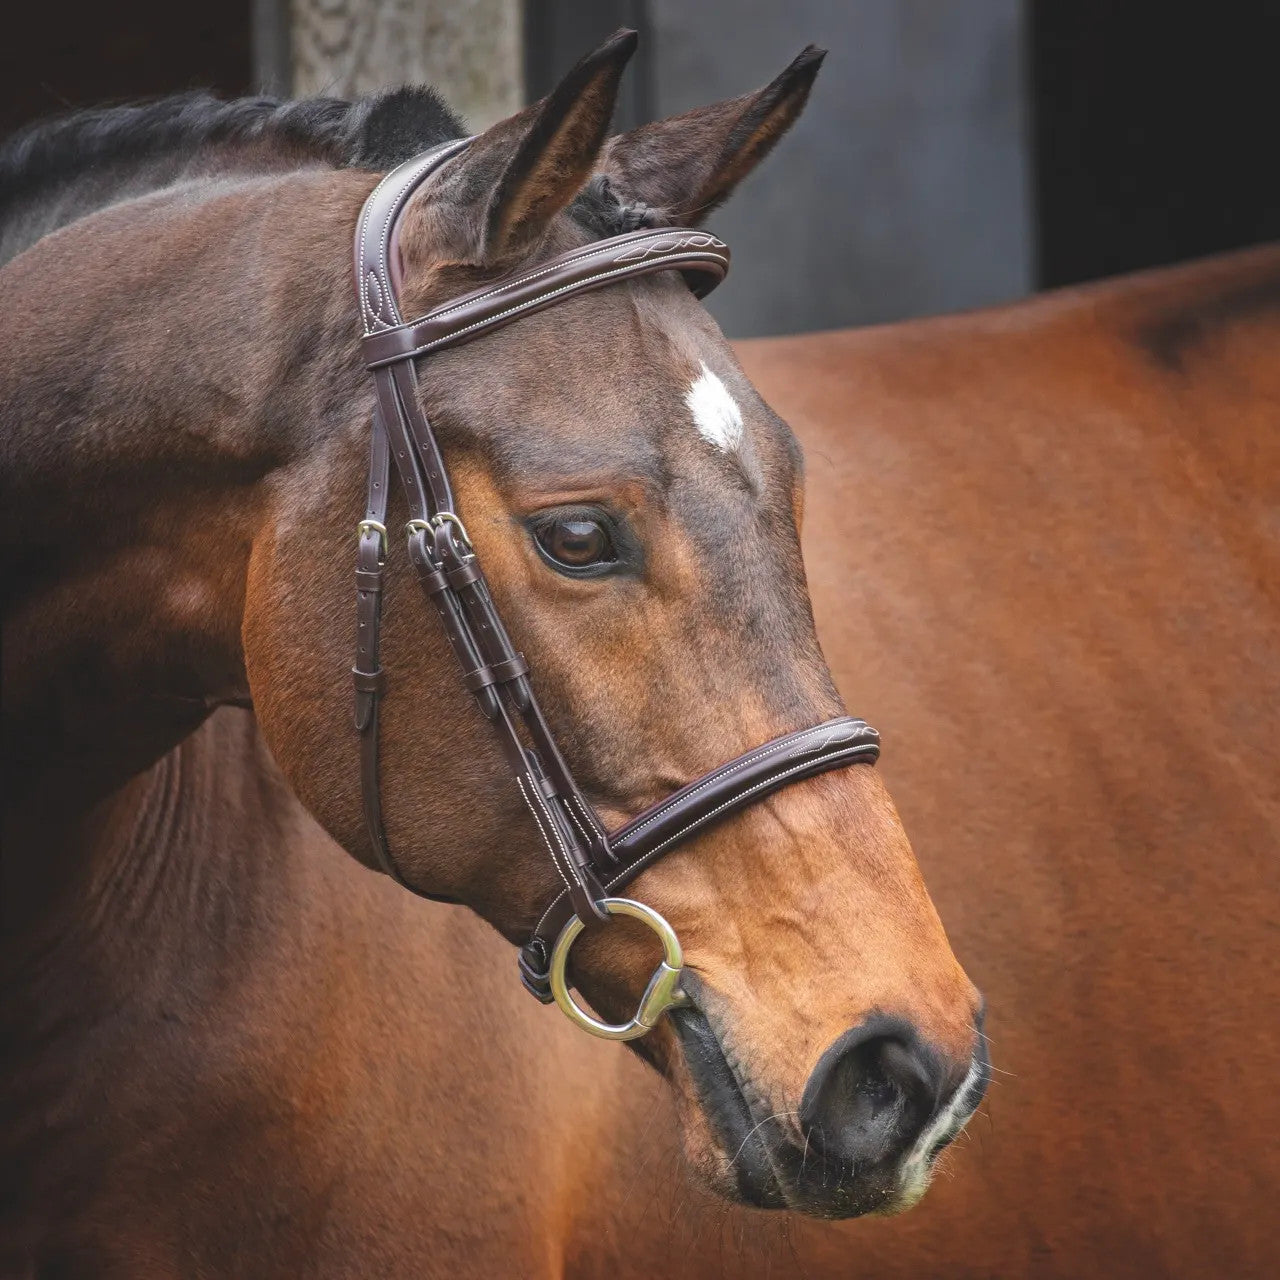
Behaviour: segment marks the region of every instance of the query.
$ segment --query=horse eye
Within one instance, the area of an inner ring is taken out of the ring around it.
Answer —
[[[612,539],[606,526],[600,521],[580,517],[554,519],[540,525],[534,530],[534,536],[540,548],[553,565],[573,570],[613,563],[617,558]]]

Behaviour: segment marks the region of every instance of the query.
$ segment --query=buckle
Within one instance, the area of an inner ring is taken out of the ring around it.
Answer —
[[[688,1003],[688,997],[678,988],[683,966],[682,950],[677,936],[667,921],[655,910],[634,900],[623,898],[604,898],[599,904],[608,915],[623,915],[643,921],[663,943],[664,957],[652,976],[635,1013],[627,1023],[613,1024],[598,1020],[580,1006],[569,992],[566,973],[567,960],[574,942],[586,927],[580,917],[574,916],[563,928],[553,947],[549,967],[550,990],[555,1002],[570,1020],[590,1034],[605,1039],[623,1041],[639,1038],[652,1029],[667,1009]]]
[[[432,516],[430,522],[434,527],[439,528],[446,524],[450,525],[456,530],[455,541],[460,538],[462,547],[468,555],[473,554],[473,547],[466,529],[461,519],[454,512],[445,510],[439,512]]]
[[[375,532],[379,538],[379,563],[385,563],[388,546],[388,536],[386,526],[377,520],[366,518],[357,523],[357,538],[363,537],[366,532]]]
[[[408,521],[405,527],[409,534],[419,531],[433,533],[446,524],[457,530],[454,539],[468,556],[473,554],[473,548],[466,529],[461,519],[453,511],[440,511],[425,520],[414,518]]]

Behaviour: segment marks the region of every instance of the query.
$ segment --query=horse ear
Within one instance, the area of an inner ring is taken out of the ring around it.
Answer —
[[[463,256],[478,264],[494,264],[529,250],[542,236],[553,217],[571,201],[591,175],[607,134],[623,69],[637,46],[637,32],[623,29],[581,60],[547,97],[490,128],[444,168],[430,198],[457,212],[448,220],[468,243],[460,247]]]
[[[660,212],[664,220],[676,225],[696,225],[721,203],[773,148],[802,112],[826,52],[810,44],[770,84],[755,92],[658,121],[610,139],[600,168],[625,197],[636,198]]]

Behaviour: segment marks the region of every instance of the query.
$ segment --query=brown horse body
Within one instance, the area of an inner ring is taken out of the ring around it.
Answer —
[[[203,407],[165,406],[184,430],[171,458],[112,418],[111,463],[146,485],[112,541],[110,470],[95,478],[63,440],[51,451],[100,547],[43,537],[48,508],[19,506],[6,651],[6,710],[25,791],[7,804],[7,849],[19,849],[3,986],[3,1269],[46,1275],[690,1274],[1061,1275],[1260,1275],[1279,1244],[1269,1215],[1278,1048],[1265,1011],[1278,983],[1267,913],[1275,894],[1275,533],[1265,524],[1276,468],[1278,258],[1263,252],[961,319],[746,345],[743,359],[808,447],[806,540],[817,616],[838,680],[896,746],[886,764],[959,947],[991,994],[1002,1083],[933,1197],[907,1219],[839,1225],[724,1206],[691,1180],[677,1149],[713,1150],[667,1033],[653,1053],[679,1092],[618,1047],[591,1041],[523,994],[508,944],[470,912],[421,902],[355,864],[294,796],[301,789],[332,831],[353,811],[337,670],[310,684],[278,637],[307,617],[336,669],[351,640],[342,603],[350,543],[326,514],[358,508],[358,472],[309,447],[299,470],[288,433],[237,438],[240,422],[292,422],[356,393],[353,361],[321,387],[286,376],[317,356],[280,318],[306,310],[337,334],[346,301],[335,251],[371,183],[327,173],[261,181],[194,214],[146,201],[20,259],[15,294],[34,307],[44,283],[78,315],[151,295],[177,248],[190,264],[154,315],[126,316],[136,365],[111,369],[123,400],[149,375],[172,396],[192,359]],[[831,1036],[866,1008],[901,1008],[964,1053],[972,999],[899,856],[901,839],[873,775],[854,770],[734,822],[734,840],[707,841],[636,882],[692,939],[689,956],[744,1030],[737,1051],[787,1107]],[[293,338],[277,367],[242,369],[242,334],[193,323],[203,291],[262,240],[244,200],[300,227],[287,273],[250,303],[254,332]],[[824,805],[853,826],[859,864],[838,920],[824,884],[802,946],[763,948],[790,918],[752,918],[748,897],[804,890],[805,877],[771,885],[767,858],[813,849],[838,862]],[[96,331],[57,324],[6,336],[74,421],[78,384],[58,381]],[[511,616],[562,702],[607,714],[561,673],[527,603]],[[600,945],[590,956],[604,1000],[643,981],[645,965]],[[497,520],[479,536],[509,598],[523,573]],[[469,452],[462,499],[480,511],[504,474]],[[393,814],[393,832],[445,830],[428,792]],[[464,771],[452,780],[479,849],[494,841]],[[247,677],[280,771],[252,715],[205,704],[241,695]],[[718,721],[706,710],[712,764],[745,729]],[[98,255],[114,272],[73,286],[76,251]],[[676,296],[635,293],[635,333]],[[705,764],[687,744],[657,771],[689,774]],[[417,621],[404,615],[392,652],[407,666]],[[327,450],[359,454],[358,414]],[[477,908],[508,932],[501,901],[476,892]],[[550,350],[556,329],[531,327],[523,341]],[[605,300],[573,315],[611,324]],[[389,758],[409,758],[402,723]]]
[[[5,481],[5,927],[0,956],[2,1255],[17,1273],[307,1272],[556,1270],[582,1170],[612,1149],[589,1125],[619,1062],[546,1037],[512,967],[496,1001],[476,1002],[465,978],[473,934],[402,894],[407,947],[373,904],[387,891],[326,866],[320,830],[367,866],[376,861],[352,747],[353,535],[367,466],[373,391],[360,359],[350,263],[354,227],[383,169],[461,130],[436,99],[409,91],[357,104],[182,101],[59,122],[1,147],[0,413]],[[727,760],[844,712],[813,627],[799,547],[800,452],[677,271],[620,280],[421,361],[412,393],[442,443],[462,519],[584,796],[611,829]],[[643,871],[632,892],[682,939],[681,1001],[634,1049],[668,1079],[690,1175],[727,1199],[835,1218],[910,1208],[983,1094],[989,1073],[980,997],[955,960],[880,775],[868,765],[806,778],[691,836]],[[822,57],[807,49],[765,89],[610,139],[607,126],[634,33],[620,33],[580,62],[549,96],[454,150],[398,213],[399,305],[411,316],[624,232],[696,225],[769,150],[802,109]],[[389,676],[379,735],[383,823],[405,885],[466,904],[509,942],[525,941],[566,880],[563,867],[463,682],[395,535],[411,512],[391,493],[380,663]],[[589,931],[574,948],[567,979],[611,1022],[636,1009],[654,968],[651,936],[626,921]],[[552,1067],[542,1113],[513,1085],[521,1115],[486,1114],[478,1065],[518,1026],[529,1034],[520,1085]],[[468,1113],[473,1156],[441,1118]],[[469,1050],[442,1020],[446,1013],[478,1033]],[[583,1102],[566,1129],[562,1088]]]
[[[687,1185],[663,1084],[621,1049],[588,1040],[515,988],[508,947],[467,912],[421,903],[352,864],[292,799],[245,712],[222,710],[96,819],[104,885],[127,847],[135,878],[98,907],[97,960],[63,991],[30,991],[27,1008],[62,1076],[32,1072],[29,1144],[73,1146],[80,1176],[72,1192],[31,1184],[31,1231],[61,1239],[60,1264],[91,1257],[95,1274],[168,1274],[188,1270],[354,1274],[785,1274],[798,1260],[807,1275],[1265,1276],[1280,1244],[1268,1200],[1280,1172],[1273,1142],[1280,1049],[1265,1012],[1274,997],[1276,606],[1264,514],[1275,481],[1276,361],[1280,254],[1266,250],[1086,289],[975,316],[743,345],[744,362],[796,425],[808,448],[808,558],[820,627],[841,679],[901,745],[891,776],[956,939],[1003,1013],[992,1021],[1002,1074],[969,1142],[921,1209],[904,1219],[835,1226],[729,1210]],[[133,928],[128,904],[171,877],[191,913],[159,938]],[[234,902],[200,889],[230,867],[238,885]],[[113,1031],[93,1026],[103,1007],[127,1011]],[[235,819],[212,827],[196,819],[211,807]]]
[[[1277,911],[1280,900],[1280,529],[1280,249],[1270,247],[1057,294],[999,310],[871,330],[744,344],[743,364],[807,445],[806,555],[820,633],[842,687],[897,746],[885,769],[958,952],[988,995],[999,1076],[972,1136],[918,1215],[841,1232],[870,1275],[1263,1277],[1274,1272],[1280,1244],[1272,1193],[1280,1181],[1280,1153],[1267,1136],[1280,1126]]]

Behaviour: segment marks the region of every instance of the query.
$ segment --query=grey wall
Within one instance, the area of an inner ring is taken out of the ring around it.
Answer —
[[[321,95],[351,97],[404,83],[425,83],[435,86],[476,132],[519,110],[526,98],[524,78],[524,0],[253,0],[252,42],[257,85],[267,92],[302,97]]]
[[[621,132],[653,119],[652,86],[653,43],[648,32],[648,0],[524,0],[525,86],[530,102],[549,93],[564,74],[582,56],[620,28],[636,29],[640,36],[639,46],[629,64],[620,89],[614,116],[615,129]]]
[[[655,115],[668,115],[766,83],[807,42],[830,49],[805,115],[766,163],[709,222],[732,246],[736,267],[709,303],[731,337],[844,326],[963,308],[1020,296],[1031,290],[1032,246],[1027,129],[1024,120],[1022,10],[1019,0],[752,0],[648,0],[647,35],[652,44],[651,97]]]

